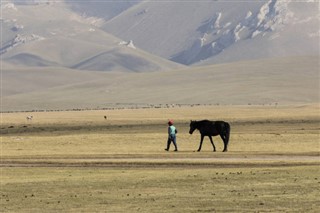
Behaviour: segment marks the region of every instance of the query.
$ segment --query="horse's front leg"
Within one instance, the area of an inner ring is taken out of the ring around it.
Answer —
[[[200,145],[197,151],[199,152],[201,149],[204,137],[205,136],[201,135]]]
[[[212,136],[209,136],[211,143],[213,147],[213,151],[216,152],[216,148],[213,142]]]

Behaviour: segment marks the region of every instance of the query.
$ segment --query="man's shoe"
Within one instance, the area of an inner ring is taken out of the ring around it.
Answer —
[[[165,151],[169,151],[169,149],[165,149]]]
[[[175,149],[174,151],[177,152],[179,150]]]

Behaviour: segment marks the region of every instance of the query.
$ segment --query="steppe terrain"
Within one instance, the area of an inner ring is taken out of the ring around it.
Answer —
[[[320,117],[318,104],[279,106],[202,106],[149,109],[128,109],[19,113],[1,113],[1,212],[181,212],[319,212],[320,177],[319,144]],[[201,152],[195,152],[199,144],[200,135],[197,131],[192,135],[188,134],[190,120],[200,119],[225,120],[231,124],[231,138],[228,153],[222,153],[222,140],[217,137],[213,138],[218,151],[213,153],[209,139],[205,139]],[[167,124],[169,118],[174,120],[178,131],[178,140],[179,152],[165,152]],[[25,119],[30,115],[34,116],[32,120]]]
[[[260,60],[246,61],[231,63],[164,71],[160,72],[140,73],[132,73],[110,72],[109,73],[80,71],[58,68],[11,68],[2,70],[3,82],[1,111],[20,111],[68,109],[93,109],[124,106],[138,106],[166,104],[197,104],[246,105],[250,104],[257,105],[266,105],[278,103],[280,105],[290,105],[319,102],[319,57],[312,56],[298,57],[276,58]]]

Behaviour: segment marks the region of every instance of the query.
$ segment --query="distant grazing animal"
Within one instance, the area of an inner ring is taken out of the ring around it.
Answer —
[[[26,117],[27,121],[31,121],[33,118],[33,116],[31,115]]]
[[[210,140],[213,147],[213,150],[215,153],[216,149],[211,136],[215,136],[220,135],[224,143],[224,147],[223,152],[227,152],[227,147],[229,142],[230,132],[231,129],[229,124],[227,122],[221,121],[216,121],[202,120],[200,121],[192,121],[191,120],[189,133],[191,134],[197,129],[198,129],[201,135],[200,145],[197,151],[199,152],[201,149],[204,137],[208,136]]]

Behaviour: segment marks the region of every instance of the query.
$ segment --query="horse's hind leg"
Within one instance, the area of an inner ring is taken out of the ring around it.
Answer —
[[[213,142],[212,136],[209,136],[209,138],[213,147],[213,151],[216,152],[216,148]]]
[[[228,138],[227,139],[226,135],[221,134],[220,136],[224,143],[224,147],[223,152],[227,152]]]
[[[223,138],[224,145],[224,149],[223,152],[227,152],[228,151],[227,149],[230,137],[230,132],[231,128],[229,124],[225,122],[225,130],[223,136],[224,140]]]

